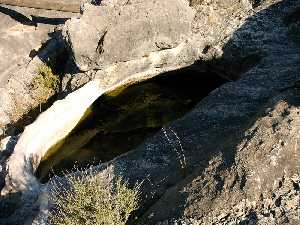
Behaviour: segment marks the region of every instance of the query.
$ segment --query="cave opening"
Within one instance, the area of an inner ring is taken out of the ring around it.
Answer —
[[[37,170],[36,175],[43,183],[48,181],[54,175],[61,175],[67,172],[71,172],[75,168],[84,168],[90,165],[99,164],[110,160],[135,148],[145,140],[153,135],[163,127],[180,118],[193,109],[194,106],[212,91],[228,81],[217,73],[204,69],[200,66],[195,64],[186,68],[162,74],[149,80],[116,90],[100,97],[93,104],[87,111],[85,116],[77,127],[60,143],[43,158]]]

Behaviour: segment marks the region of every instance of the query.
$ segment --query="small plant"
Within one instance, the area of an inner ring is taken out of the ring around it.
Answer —
[[[184,150],[179,137],[175,131],[169,127],[168,129],[164,127],[163,126],[162,130],[167,140],[171,146],[172,148],[176,153],[178,157],[180,164],[181,168],[181,172],[184,178],[185,177],[187,176],[187,164],[185,155]],[[169,133],[175,137],[175,142],[174,139],[171,139],[170,135],[167,133]]]
[[[124,225],[133,211],[137,208],[138,196],[138,188],[136,187],[133,189],[128,188],[126,183],[120,178],[118,178],[114,181],[102,176],[93,174],[92,172],[84,172],[84,176],[77,177],[73,175],[65,175],[69,184],[70,189],[63,188],[63,191],[60,190],[63,185],[59,184],[54,185],[54,190],[51,199],[53,201],[55,208],[50,214],[49,222],[53,225]]]
[[[47,88],[50,89],[55,90],[58,88],[59,82],[59,78],[58,76],[53,74],[52,69],[48,66],[43,65],[43,66],[38,67],[37,72],[38,76],[35,78],[33,82],[34,86],[38,85],[42,85]]]

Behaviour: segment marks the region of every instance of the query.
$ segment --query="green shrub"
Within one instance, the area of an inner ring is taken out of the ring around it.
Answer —
[[[43,66],[38,67],[37,72],[38,76],[34,78],[34,82],[33,80],[34,86],[39,86],[41,85],[49,89],[57,90],[59,83],[59,78],[58,76],[53,74],[52,69],[48,66],[43,65]]]
[[[57,190],[61,188],[57,188],[52,195],[51,198],[56,208],[50,214],[50,219],[49,217],[50,224],[57,225],[124,225],[128,219],[130,214],[137,208],[138,196],[138,188],[131,189],[127,187],[126,183],[123,182],[121,178],[117,178],[114,182],[106,178],[87,172],[83,177],[76,177],[72,175],[66,175],[68,181],[70,185],[70,189],[63,189],[63,192]]]

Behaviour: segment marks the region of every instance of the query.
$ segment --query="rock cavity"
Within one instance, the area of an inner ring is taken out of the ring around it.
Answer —
[[[65,170],[73,170],[75,164],[77,168],[110,160],[130,150],[135,148],[140,144],[148,137],[156,133],[160,128],[181,117],[195,106],[195,104],[217,87],[227,81],[214,73],[203,70],[200,70],[199,66],[194,65],[183,69],[163,74],[150,80],[127,87],[120,88],[109,93],[101,97],[87,110],[85,118],[73,131],[73,132],[58,145],[48,151],[48,153],[44,156],[38,169],[36,175],[43,182],[47,181],[53,174],[60,174]]]

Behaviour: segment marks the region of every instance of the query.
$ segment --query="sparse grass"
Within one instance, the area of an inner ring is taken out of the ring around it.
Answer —
[[[138,200],[138,188],[130,189],[125,182],[123,182],[121,178],[117,178],[114,182],[106,177],[103,177],[99,175],[93,175],[92,172],[85,172],[84,176],[78,177],[71,175],[65,175],[71,188],[60,190],[63,185],[59,184],[54,185],[54,190],[51,199],[56,207],[50,214],[49,222],[53,225],[124,225],[133,211],[137,208]]]
[[[49,89],[56,90],[57,90],[59,83],[59,78],[58,76],[53,74],[52,69],[48,66],[43,65],[43,66],[38,67],[37,72],[38,76],[34,78],[33,82],[34,86],[39,85],[39,86],[41,85]]]
[[[184,178],[185,177],[186,177],[188,172],[187,171],[187,163],[184,150],[179,137],[177,134],[171,127],[167,128],[163,127],[162,130],[167,140],[177,155],[178,158],[180,163],[181,168],[181,172]],[[171,134],[174,137],[172,138],[171,139]]]

